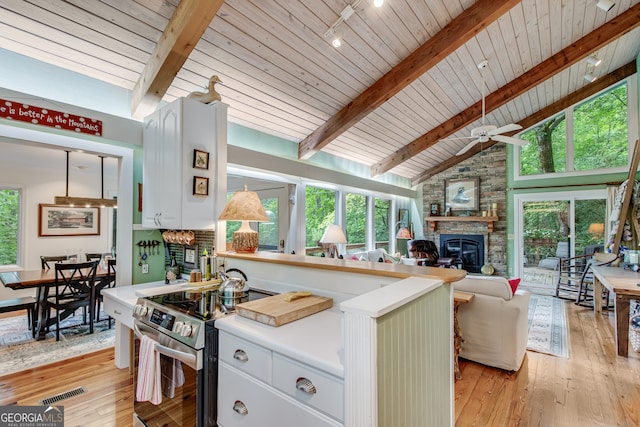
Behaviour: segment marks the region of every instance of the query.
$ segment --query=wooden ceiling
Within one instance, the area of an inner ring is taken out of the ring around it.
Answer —
[[[13,0],[0,3],[0,47],[131,90],[132,94],[132,117],[140,117],[155,108],[161,100],[169,101],[204,89],[213,74],[223,81],[215,87],[229,107],[230,121],[299,143],[300,158],[305,159],[320,150],[370,166],[372,176],[389,172],[412,179],[415,184],[479,151],[455,155],[469,140],[441,140],[447,137],[467,137],[480,124],[483,73],[486,80],[486,122],[499,126],[517,122],[526,127],[541,121],[540,111],[548,112],[580,94],[590,93],[607,83],[636,70],[631,64],[640,52],[640,0],[618,0],[608,13],[596,7],[597,0],[387,0],[379,10],[368,0],[174,0]],[[324,35],[349,2],[356,12],[339,26],[344,35],[341,48],[334,48]],[[594,54],[604,61],[593,73],[602,78],[591,85],[582,77],[587,71],[586,57]],[[490,63],[483,72],[476,65],[486,58]]]

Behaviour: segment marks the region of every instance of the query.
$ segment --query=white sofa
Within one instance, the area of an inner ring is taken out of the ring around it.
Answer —
[[[507,279],[495,276],[477,276],[469,275],[462,280],[453,283],[454,290],[468,292],[475,295],[471,302],[461,304],[458,311],[458,319],[463,341],[461,346],[460,357],[486,365],[512,371],[519,370],[526,352],[528,332],[528,309],[530,296],[529,292],[518,289],[514,295]]]

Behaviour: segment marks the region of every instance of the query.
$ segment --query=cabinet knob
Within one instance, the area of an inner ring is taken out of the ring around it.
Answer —
[[[245,351],[241,350],[242,349],[237,349],[234,354],[233,357],[235,359],[241,362],[246,362],[248,361],[248,357]]]
[[[248,414],[248,410],[245,404],[241,401],[235,401],[233,408],[234,411],[241,415],[246,415]]]
[[[296,387],[297,389],[309,394],[316,394],[317,391],[316,388],[311,381],[305,378],[301,377],[296,382]]]

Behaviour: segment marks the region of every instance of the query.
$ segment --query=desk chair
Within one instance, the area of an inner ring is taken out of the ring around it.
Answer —
[[[116,259],[109,259],[107,267],[107,276],[99,281],[96,285],[96,314],[95,318],[97,322],[102,321],[99,319],[100,313],[100,309],[103,299],[102,290],[115,287],[116,285]],[[108,326],[110,330],[112,317],[108,315]]]
[[[50,263],[48,262],[57,263],[64,261],[66,261],[68,257],[67,255],[61,255],[59,256],[40,256],[41,262],[41,267],[43,270],[46,269],[50,269],[51,267]]]
[[[47,311],[54,308],[56,312],[56,341],[59,341],[60,335],[60,321],[70,316],[79,308],[89,308],[89,333],[93,333],[94,326],[95,306],[96,297],[95,288],[95,278],[98,261],[91,262],[55,264],[56,275],[55,284],[47,285]],[[85,317],[83,323],[86,323],[86,316],[82,316]]]

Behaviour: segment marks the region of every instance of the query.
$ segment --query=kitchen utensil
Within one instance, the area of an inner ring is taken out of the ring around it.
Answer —
[[[234,310],[236,305],[248,297],[247,277],[240,269],[229,269],[225,272],[219,272],[219,275],[222,280],[219,290],[219,294],[221,299],[221,306],[228,310]],[[243,277],[233,277],[229,275],[234,272],[239,274]]]

